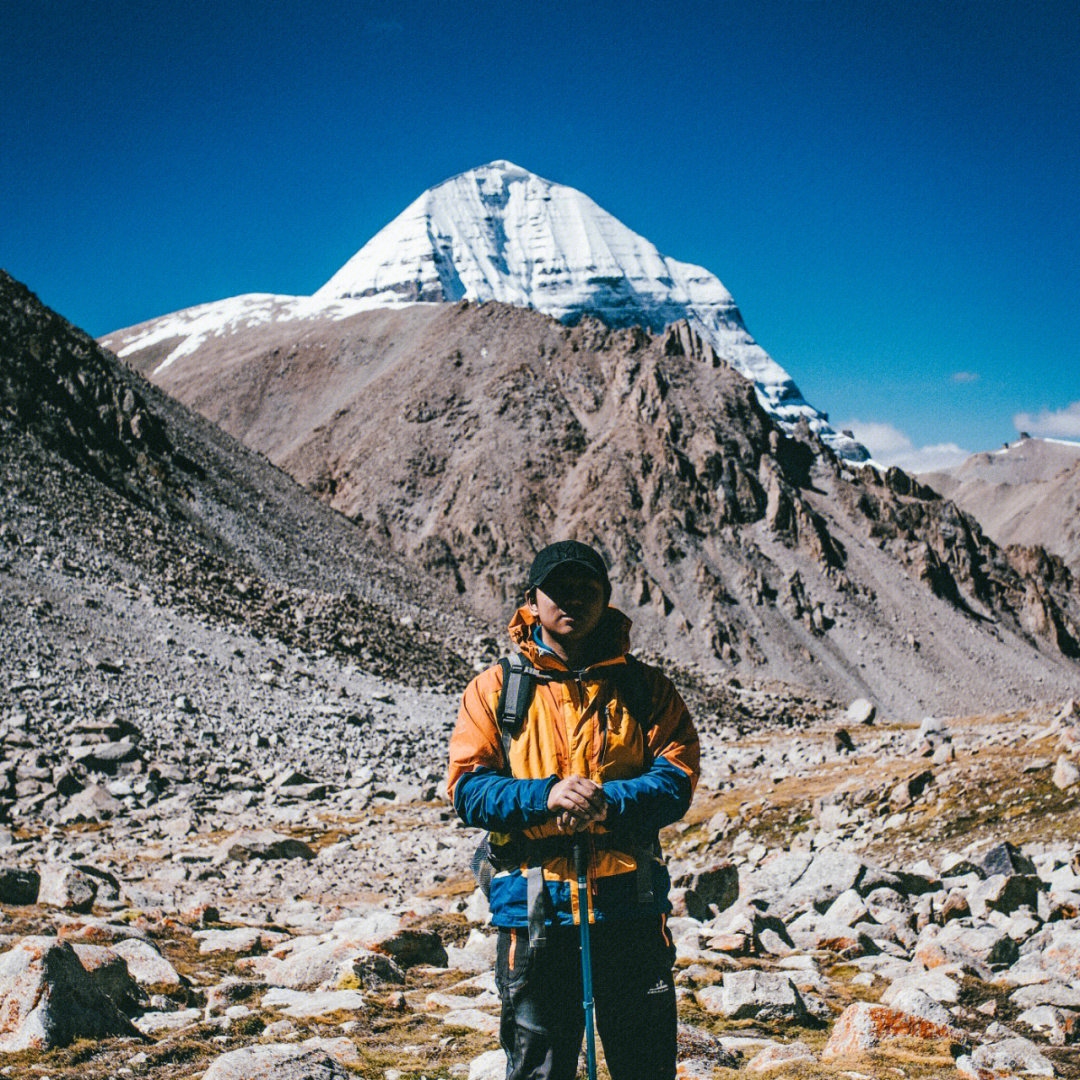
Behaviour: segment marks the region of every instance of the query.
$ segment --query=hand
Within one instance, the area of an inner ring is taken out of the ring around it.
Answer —
[[[548,808],[557,812],[556,822],[561,831],[572,833],[579,831],[594,822],[603,821],[607,815],[607,801],[600,785],[584,777],[571,775],[555,784],[549,793]]]

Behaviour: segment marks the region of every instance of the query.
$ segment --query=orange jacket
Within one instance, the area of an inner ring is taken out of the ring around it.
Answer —
[[[637,862],[660,828],[684,816],[699,776],[699,742],[689,714],[674,686],[656,667],[636,664],[646,692],[636,695],[648,704],[648,716],[633,716],[621,691],[618,668],[627,662],[629,619],[610,607],[597,630],[597,660],[573,678],[565,679],[566,665],[537,641],[535,620],[524,606],[510,623],[511,638],[521,653],[539,670],[563,673],[562,680],[537,683],[529,713],[511,742],[508,770],[496,716],[503,676],[500,664],[490,667],[472,680],[465,692],[451,742],[447,791],[464,822],[491,830],[496,845],[512,836],[534,840],[559,834],[554,815],[547,807],[547,796],[557,780],[570,775],[586,776],[601,785],[608,801],[607,819],[589,827],[594,834],[610,833],[603,843],[595,839],[591,869],[593,918],[611,918],[640,914],[634,882]],[[523,864],[499,871],[492,881],[490,900],[494,925],[525,925]],[[553,853],[541,861],[557,921],[571,921],[575,906],[569,886],[574,871],[567,856]],[[657,862],[654,872],[655,909],[668,911],[666,870]]]

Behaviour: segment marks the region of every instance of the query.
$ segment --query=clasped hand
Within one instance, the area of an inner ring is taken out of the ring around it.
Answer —
[[[583,829],[593,822],[603,821],[607,815],[608,804],[601,786],[586,777],[570,776],[559,781],[552,788],[548,797],[548,808],[556,812],[556,823],[562,832],[574,833]]]

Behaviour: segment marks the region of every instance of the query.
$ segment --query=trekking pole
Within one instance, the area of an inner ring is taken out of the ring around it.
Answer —
[[[577,891],[579,915],[583,994],[583,1006],[585,1014],[585,1028],[587,1073],[589,1080],[596,1080],[597,1072],[594,1027],[594,1011],[588,901],[588,872],[589,854],[587,837],[579,836],[574,843],[573,851],[577,882]]]

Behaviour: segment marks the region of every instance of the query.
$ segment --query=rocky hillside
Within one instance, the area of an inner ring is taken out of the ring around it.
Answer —
[[[445,603],[414,569],[375,552],[356,529],[267,462],[150,385],[37,300],[25,287],[0,271],[0,459],[4,496],[3,536],[8,544],[33,543],[43,521],[51,522],[51,540],[62,545],[81,576],[109,575],[129,579],[167,605],[252,627],[257,633],[352,655],[363,667],[415,681],[456,682],[470,669],[420,627],[443,622]]]
[[[975,454],[960,465],[947,470],[921,475],[921,480],[977,518],[998,545],[1040,545],[1061,558],[1074,574],[1080,573],[1080,443],[1024,437],[998,451]]]
[[[807,431],[788,437],[761,411],[751,385],[682,323],[656,335],[638,328],[613,330],[591,319],[571,328],[539,313],[495,303],[459,303],[365,312],[334,321],[254,325],[243,333],[211,337],[159,368],[173,341],[126,353],[129,363],[277,464],[359,524],[370,538],[418,560],[489,619],[501,619],[521,590],[523,569],[536,548],[551,538],[572,535],[600,546],[615,567],[616,600],[633,616],[639,645],[704,669],[770,676],[841,696],[868,695],[904,714],[934,703],[992,703],[1075,684],[1080,622],[1080,591],[1061,561],[1037,551],[999,550],[961,510],[895,469],[884,475],[842,463]]]

